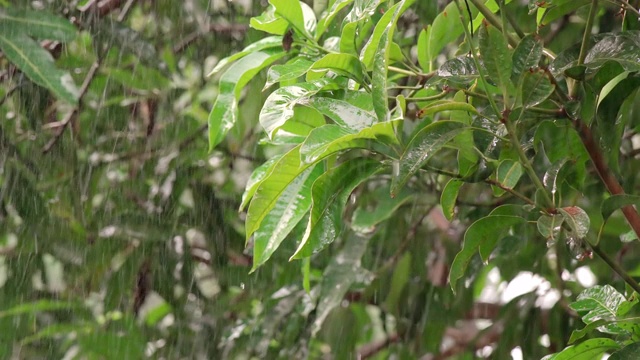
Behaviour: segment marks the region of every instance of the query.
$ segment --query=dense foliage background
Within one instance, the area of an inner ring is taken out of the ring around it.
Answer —
[[[638,186],[640,33],[638,1],[615,0],[493,1],[330,0],[208,1],[85,0],[65,1],[0,2],[0,358],[131,359],[150,358],[389,358],[406,359],[531,358],[592,359],[608,353],[611,359],[637,359],[640,353],[638,236],[640,217],[634,208]]]

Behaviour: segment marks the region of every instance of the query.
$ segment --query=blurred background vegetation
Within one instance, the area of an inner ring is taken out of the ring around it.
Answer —
[[[264,36],[248,26],[250,17],[261,14],[268,3],[257,0],[204,0],[162,1],[142,0],[24,1],[0,0],[0,39],[5,39],[0,65],[0,359],[62,358],[67,359],[216,358],[381,358],[414,358],[422,354],[439,354],[424,358],[470,358],[492,354],[482,351],[493,344],[493,357],[507,359],[516,347],[533,359],[563,348],[576,320],[567,309],[566,299],[599,282],[618,281],[601,262],[563,257],[560,271],[544,255],[548,250],[544,242],[511,241],[519,247],[500,249],[510,255],[499,260],[500,277],[476,260],[467,282],[474,284],[454,297],[446,283],[447,269],[458,249],[464,228],[494,207],[492,193],[471,186],[460,195],[466,211],[450,224],[437,209],[442,182],[436,175],[425,177],[420,198],[410,196],[386,205],[397,210],[360,249],[340,242],[312,259],[312,282],[325,284],[310,296],[302,289],[300,263],[287,261],[296,241],[287,241],[268,263],[251,275],[251,250],[245,250],[243,214],[238,212],[244,187],[253,169],[275,154],[274,148],[259,146],[262,135],[256,120],[267,93],[262,91],[266,76],[263,70],[244,90],[237,124],[222,144],[209,154],[206,132],[208,116],[217,94],[216,79],[205,77],[221,59]],[[9,57],[8,40],[17,36],[9,17],[34,16],[24,10],[36,12],[45,19],[62,18],[74,27],[75,36],[62,40],[45,35],[28,35],[55,60],[55,70],[72,78],[76,90],[53,92],[26,74],[25,63]],[[553,19],[539,32],[547,47],[558,52],[580,41],[587,8],[577,6]],[[423,25],[432,23],[447,1],[418,1],[400,21],[397,42],[410,52]],[[514,18],[527,33],[535,30],[536,24],[522,0],[509,4]],[[596,19],[600,31],[615,30],[617,6],[603,6]],[[355,272],[334,265],[338,252],[359,261]],[[624,226],[623,218],[614,218],[607,230],[616,238]],[[523,292],[506,291],[512,279],[532,286]],[[382,200],[374,193],[364,193],[364,201],[374,205]],[[325,321],[314,338],[312,324],[319,316]],[[320,14],[327,1],[307,2]],[[587,181],[586,191],[602,192],[602,187]],[[329,305],[317,309],[318,290]],[[330,291],[341,286],[351,289],[347,293]],[[549,137],[562,134],[550,128]],[[455,54],[456,45],[445,50]]]

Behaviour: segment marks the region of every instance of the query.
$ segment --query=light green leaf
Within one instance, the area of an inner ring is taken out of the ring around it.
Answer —
[[[508,97],[508,87],[511,83],[511,76],[513,65],[511,56],[511,52],[508,47],[506,40],[500,31],[487,23],[483,23],[478,32],[478,40],[480,53],[484,64],[487,70],[489,76],[498,86],[502,90],[503,96]]]
[[[320,38],[327,28],[332,22],[336,15],[344,8],[355,0],[336,0],[326,14],[323,15],[318,22],[316,32],[316,40]]]
[[[569,207],[558,208],[558,210],[564,218],[565,221],[575,233],[578,238],[584,238],[587,234],[589,230],[590,224],[590,218],[584,210],[579,207],[573,206]]]
[[[276,14],[280,15],[298,32],[308,38],[312,38],[312,33],[315,33],[316,23],[315,12],[306,4],[298,0],[269,0],[270,4],[274,5]]]
[[[373,23],[370,19],[371,14],[373,14],[380,4],[387,0],[365,0],[355,2],[351,10],[344,19],[340,39],[340,52],[356,55],[357,54],[356,50],[363,33],[368,33],[368,28],[373,27]]]
[[[354,212],[352,218],[351,227],[356,233],[367,234],[372,233],[375,229],[377,225],[393,216],[397,209],[413,199],[414,194],[407,192],[402,192],[394,198],[389,197],[389,187],[385,186],[376,189],[372,194],[372,198],[376,199],[376,204],[374,209],[370,210],[362,206],[358,207]]]
[[[297,84],[280,88],[270,94],[266,100],[260,112],[259,119],[260,123],[266,131],[268,136],[272,139],[276,130],[286,123],[285,122],[294,116],[294,107],[298,104],[305,101],[310,97],[320,91],[323,87],[329,83],[329,79],[322,79],[313,82]]]
[[[630,195],[624,194],[626,195],[613,195],[603,201],[601,207],[601,213],[605,221],[618,209],[622,208],[626,206],[633,205],[640,207],[640,196]]]
[[[291,182],[283,193],[278,199],[274,207],[264,219],[254,234],[253,263],[252,272],[267,261],[297,224],[300,222],[311,207],[311,187],[313,183],[323,172],[323,166],[318,165],[308,169],[303,172]]]
[[[493,215],[479,219],[470,226],[465,233],[462,249],[456,256],[451,266],[449,277],[451,288],[455,292],[458,280],[463,277],[467,267],[474,254],[486,243],[491,243],[495,244],[500,238],[500,234],[511,227],[518,224],[522,224],[526,222],[524,218],[515,216]]]
[[[568,344],[572,344],[581,339],[599,327],[606,325],[609,321],[601,319],[588,324],[584,328],[572,331]]]
[[[250,176],[248,181],[245,187],[245,190],[242,196],[241,204],[238,211],[243,211],[247,205],[266,176],[270,174],[278,160],[282,157],[280,156],[276,156],[268,160],[255,169]]]
[[[282,48],[282,36],[271,36],[259,40],[246,47],[241,51],[220,60],[207,76],[211,76],[221,71],[225,67],[229,64],[251,53],[256,52],[267,49],[276,48]]]
[[[615,320],[620,306],[626,302],[626,298],[610,285],[603,286],[597,285],[585,290],[577,297],[577,301],[569,305],[571,308],[578,312],[585,324],[589,324],[602,319],[609,321]],[[606,333],[617,334],[623,330],[613,322],[599,327],[599,330]]]
[[[304,236],[292,258],[293,259],[308,257],[320,251],[334,241],[342,232],[344,224],[342,218],[345,205],[351,193],[358,185],[382,169],[380,162],[375,160],[364,158],[356,158],[340,165],[326,172],[317,179],[312,188],[312,203],[308,226]]]
[[[478,113],[475,107],[468,103],[464,102],[460,102],[453,100],[437,100],[432,102],[428,105],[421,109],[419,111],[416,116],[420,118],[431,115],[437,113],[447,111],[465,111],[470,112],[476,114]]]
[[[337,74],[345,76],[355,80],[361,84],[365,84],[365,74],[362,64],[358,58],[353,55],[341,53],[329,53],[314,63],[307,75],[307,81],[309,81],[321,78],[326,74],[327,70],[331,70]]]
[[[431,26],[427,25],[426,27],[422,29],[418,37],[417,48],[417,56],[418,62],[424,72],[428,72],[431,71],[431,60],[429,56],[430,46],[429,39],[431,30]]]
[[[513,189],[517,184],[520,178],[523,173],[523,169],[519,162],[508,159],[501,161],[497,170],[497,181],[505,187],[509,189]]]
[[[455,213],[455,208],[459,191],[464,182],[458,179],[450,179],[447,183],[442,191],[440,202],[442,209],[444,215],[447,220],[451,221]]]
[[[259,71],[285,55],[285,53],[277,50],[266,50],[252,53],[244,57],[229,67],[227,71],[221,76],[219,84],[219,94],[210,113],[208,121],[209,125],[209,148],[211,150],[224,139],[227,133],[234,125],[237,119],[237,114],[238,110],[237,105],[241,90]]]
[[[295,145],[300,144],[305,141],[308,136],[313,130],[326,124],[324,116],[314,108],[305,106],[296,106],[294,109],[294,113],[293,117],[284,123],[284,125],[277,129],[273,138],[267,142],[272,145]]]
[[[311,61],[301,57],[297,57],[286,64],[282,65],[273,65],[268,71],[267,76],[267,80],[264,87],[265,89],[276,83],[288,81],[296,79],[307,73],[307,72],[314,63]]]
[[[68,20],[62,17],[57,16],[44,11],[37,11],[9,8],[0,9],[0,28],[5,36],[24,34],[40,39],[44,39],[55,40],[63,42],[69,42],[75,39],[77,31],[76,27]]]
[[[408,145],[399,161],[398,166],[393,175],[391,191],[393,197],[404,186],[411,176],[415,173],[439,150],[455,137],[463,131],[468,128],[465,124],[459,122],[449,121],[439,121],[428,125],[417,133]]]
[[[72,104],[77,104],[78,100],[78,91],[70,74],[55,67],[54,60],[50,53],[45,50],[37,43],[24,33],[0,32],[0,48],[4,53],[5,57],[14,64],[30,79],[35,83],[49,90],[58,98]]]
[[[597,338],[595,339],[591,339],[574,346],[573,345],[566,348],[562,351],[551,358],[554,360],[590,360],[600,358],[598,357],[606,352],[621,348],[614,340],[606,338]]]
[[[555,90],[555,85],[552,84],[546,72],[540,69],[536,69],[535,71],[527,71],[523,73],[521,87],[519,92],[522,105],[525,109],[539,104],[548,98]]]
[[[314,97],[309,100],[309,104],[332,120],[337,124],[341,126],[352,130],[359,131],[365,128],[370,127],[378,121],[375,114],[362,108],[356,106],[346,101],[324,97]]]
[[[362,50],[360,57],[367,70],[372,69],[375,55],[381,49],[380,44],[384,42],[386,44],[381,48],[385,48],[385,52],[388,52],[388,48],[392,39],[396,23],[399,17],[415,0],[402,0],[387,10],[377,23],[372,34]],[[386,54],[387,60],[388,58],[388,54]]]
[[[284,35],[289,27],[289,22],[279,14],[276,14],[276,9],[272,4],[259,16],[250,18],[250,26],[255,29],[272,34],[277,35]],[[282,39],[280,39],[280,47],[282,44]]]
[[[386,144],[397,143],[396,134],[396,128],[401,123],[397,120],[383,123],[377,123],[370,127],[365,128],[358,132],[336,125],[331,124],[325,125],[313,130],[302,145],[300,151],[302,163],[312,163],[323,157],[328,153],[334,153],[341,150],[349,148],[357,148],[366,147],[367,142],[364,140],[375,140],[377,139]]]

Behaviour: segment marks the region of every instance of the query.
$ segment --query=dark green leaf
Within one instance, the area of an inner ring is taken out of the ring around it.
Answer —
[[[464,183],[463,181],[456,179],[451,179],[445,186],[442,192],[440,202],[442,209],[444,215],[447,220],[451,221],[454,215],[459,190]]]
[[[519,84],[520,79],[523,74],[531,69],[536,70],[542,55],[543,45],[541,41],[532,35],[526,35],[520,42],[514,51],[512,58],[513,66],[513,74],[512,78]]]
[[[564,222],[564,218],[560,215],[555,215],[551,216],[547,215],[543,215],[538,218],[537,223],[537,227],[540,234],[547,240],[549,245],[556,242],[559,236],[561,229],[562,223]]]
[[[623,195],[613,195],[603,201],[601,207],[601,213],[604,220],[607,220],[616,210],[624,207],[630,205],[634,205],[640,207],[640,196],[630,195],[625,194]]]
[[[522,81],[520,91],[520,97],[523,107],[527,108],[538,105],[549,97],[554,92],[555,87],[551,82],[548,76],[544,70],[537,69],[533,71],[525,71],[522,76]]]
[[[24,33],[11,33],[0,32],[0,48],[4,53],[5,57],[13,63],[28,77],[35,83],[49,90],[58,98],[72,104],[76,104],[78,100],[78,91],[70,74],[55,67],[53,57],[37,43]]]
[[[69,42],[75,39],[77,31],[74,25],[64,18],[49,13],[44,11],[37,11],[9,8],[0,9],[0,26],[1,32],[6,36],[25,34],[40,39],[58,40],[64,42]]]
[[[370,210],[364,207],[359,207],[354,211],[351,223],[351,227],[355,232],[363,234],[368,234],[373,232],[378,224],[388,219],[393,216],[398,208],[411,201],[413,197],[413,194],[406,192],[402,192],[394,198],[389,197],[389,186],[377,188],[372,194],[377,201],[374,209]]]
[[[564,221],[567,223],[578,238],[584,238],[587,234],[589,230],[590,224],[590,218],[584,210],[579,207],[573,206],[569,207],[558,208],[558,210],[564,218]]]
[[[222,59],[218,62],[214,68],[207,76],[213,76],[219,72],[229,64],[251,53],[256,52],[262,50],[273,48],[282,48],[282,37],[278,36],[271,36],[257,41],[246,47],[242,50],[228,57]]]
[[[485,67],[486,67],[489,76],[500,88],[504,96],[508,95],[507,91],[508,87],[511,83],[511,76],[513,65],[511,56],[511,52],[508,47],[506,40],[500,31],[487,23],[483,23],[478,32],[478,40],[480,53]]]
[[[278,82],[283,82],[296,79],[307,73],[307,71],[313,66],[313,62],[304,58],[296,57],[291,61],[283,65],[275,65],[270,68],[267,75],[267,80],[265,84],[265,89]]]
[[[508,159],[502,161],[498,167],[496,177],[497,181],[505,187],[509,189],[513,189],[515,187],[523,173],[523,169],[519,162]]]
[[[463,277],[467,267],[474,254],[486,243],[496,243],[500,238],[500,233],[515,225],[525,223],[526,219],[515,216],[494,215],[479,219],[470,226],[465,233],[462,249],[456,256],[451,266],[449,277],[451,288],[455,293],[458,280]]]
[[[437,15],[432,24],[428,29],[428,33],[426,53],[427,61],[431,64],[445,47],[448,44],[459,38],[463,32],[462,22],[460,20],[460,13],[457,4],[455,2],[451,2],[444,8],[442,12]],[[430,71],[431,69],[426,70]]]
[[[607,360],[633,360],[640,359],[640,342],[636,342],[626,346],[620,350],[613,353]]]

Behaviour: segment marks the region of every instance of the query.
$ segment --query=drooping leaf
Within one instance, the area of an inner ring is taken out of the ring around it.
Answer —
[[[301,159],[304,163],[311,163],[316,161],[327,154],[349,148],[355,148],[366,147],[366,140],[372,140],[379,139],[384,144],[390,144],[397,143],[396,134],[396,129],[399,125],[399,121],[392,121],[383,123],[377,123],[370,127],[362,129],[358,132],[336,125],[330,124],[314,129],[307,138],[300,149]]]
[[[521,86],[519,90],[520,99],[523,107],[527,108],[535,106],[539,104],[548,98],[555,91],[555,87],[544,70],[537,69],[533,71],[525,71],[522,75],[522,79]]]
[[[341,233],[343,229],[343,215],[344,207],[350,195],[357,186],[383,168],[379,161],[365,158],[358,158],[342,164],[326,172],[317,179],[312,188],[312,206],[307,229],[292,259],[307,257],[318,252],[334,241]]]
[[[208,123],[209,127],[209,148],[212,149],[222,141],[229,130],[233,127],[237,120],[238,104],[238,98],[243,87],[262,69],[286,54],[276,50],[266,50],[252,53],[242,58],[230,66],[220,79],[218,96],[209,115]]]
[[[580,360],[597,359],[601,355],[612,350],[619,349],[618,343],[611,339],[605,338],[598,338],[587,340],[577,345],[573,345],[566,348],[561,352],[550,357],[549,360]]]
[[[330,70],[336,73],[350,78],[355,80],[361,84],[365,84],[365,74],[362,64],[358,58],[350,54],[338,53],[330,53],[315,62],[310,69],[309,73],[307,75],[307,81],[318,79],[323,77],[327,70]]]
[[[500,215],[493,215],[479,219],[470,226],[465,233],[464,240],[461,251],[457,254],[451,266],[449,277],[451,288],[455,292],[458,280],[463,277],[467,267],[474,254],[486,243],[497,243],[500,237],[500,233],[515,225],[525,223],[525,219],[521,217]]]
[[[312,168],[307,169],[292,181],[278,199],[274,207],[264,219],[254,234],[253,263],[252,272],[267,261],[293,229],[303,218],[309,210],[311,206],[311,189],[313,182],[323,173],[323,166],[317,165]]]
[[[439,150],[455,137],[463,131],[468,128],[465,124],[459,122],[449,121],[438,121],[427,126],[418,132],[409,143],[399,161],[397,171],[394,171],[392,182],[391,193],[393,197],[404,186],[411,176],[415,173]]]
[[[370,127],[378,121],[375,114],[362,108],[356,106],[346,101],[324,97],[319,97],[317,96],[309,99],[309,104],[332,120],[337,124],[343,127],[357,131]]]
[[[442,191],[440,202],[442,209],[444,215],[447,220],[451,221],[453,217],[455,212],[455,208],[459,191],[464,182],[458,179],[450,179],[447,183]]]
[[[0,47],[7,59],[17,66],[25,75],[35,83],[49,90],[58,98],[72,104],[78,103],[78,91],[70,74],[60,69],[56,68],[53,57],[37,43],[24,33],[0,32]]]
[[[486,68],[489,76],[498,86],[501,89],[504,96],[508,96],[508,88],[511,83],[511,77],[513,65],[512,61],[511,52],[508,47],[507,42],[502,33],[497,29],[487,23],[483,23],[478,32],[478,39],[479,49],[484,65]]]
[[[332,257],[331,261],[324,271],[319,289],[318,297],[319,301],[316,310],[316,317],[313,324],[312,330],[312,334],[316,334],[331,311],[342,303],[345,295],[349,290],[352,284],[356,282],[367,282],[367,271],[361,267],[361,259],[366,249],[369,242],[370,236],[352,235],[345,243],[344,247],[336,256]]]
[[[278,82],[283,82],[296,79],[307,73],[307,72],[312,66],[314,62],[301,57],[296,57],[291,61],[283,65],[275,65],[270,68],[267,74],[267,80],[264,87],[265,89]]]
[[[269,137],[273,138],[275,131],[294,115],[294,107],[298,104],[307,100],[310,96],[314,95],[322,89],[330,81],[327,79],[321,79],[313,82],[297,84],[280,88],[269,95],[260,111],[259,120]]]
[[[578,238],[584,238],[587,234],[589,230],[590,224],[590,218],[584,210],[579,207],[575,206],[559,208],[557,209],[564,218],[564,220],[570,227],[574,232]]]
[[[618,209],[622,208],[629,205],[634,205],[640,207],[640,196],[624,194],[625,195],[613,195],[603,201],[601,207],[601,212],[602,216],[605,221]]]
[[[69,42],[75,39],[77,31],[76,27],[67,19],[49,13],[45,11],[37,11],[9,8],[0,9],[0,23],[2,27],[2,33],[9,36],[20,34],[25,34],[40,39],[44,39],[55,40],[63,42]]]
[[[389,197],[389,186],[384,186],[375,190],[372,195],[377,200],[374,210],[368,210],[363,207],[359,207],[354,211],[351,222],[351,227],[356,233],[367,234],[372,233],[375,229],[377,225],[390,218],[396,211],[399,208],[412,200],[413,196],[410,192],[402,192],[394,198]]]

